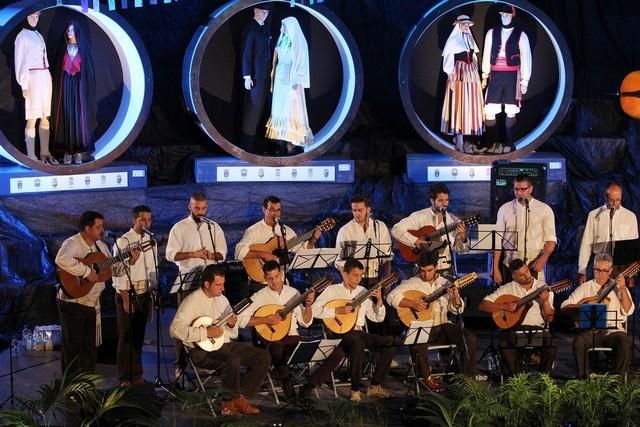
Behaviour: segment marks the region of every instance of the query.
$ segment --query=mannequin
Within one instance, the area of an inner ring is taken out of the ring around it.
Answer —
[[[93,91],[94,81],[92,60],[89,47],[86,39],[86,35],[76,21],[70,21],[65,28],[65,32],[56,56],[53,123],[55,151],[64,153],[63,162],[66,166],[72,163],[79,165],[83,163],[83,154],[92,154],[95,148],[92,138],[93,107],[94,103]]]
[[[309,126],[304,89],[310,87],[309,60],[308,44],[296,18],[288,17],[282,20],[281,32],[275,49],[271,74],[271,80],[273,96],[271,116],[267,124],[266,138],[270,139],[287,141],[287,154],[297,154],[304,151],[304,147],[313,143],[313,135]]]
[[[515,7],[505,4],[501,4],[499,10],[501,25],[488,31],[485,38],[482,66],[482,86],[487,89],[485,96],[486,105],[484,110],[487,139],[491,146],[487,152],[491,154],[498,154],[507,153],[515,150],[514,139],[516,120],[516,116],[520,111],[522,96],[527,93],[532,67],[531,50],[529,40],[525,32],[513,23],[516,12]],[[506,115],[505,124],[505,142],[501,143],[497,141],[496,115],[504,109]]]
[[[27,155],[31,160],[38,160],[35,153],[36,125],[39,121],[40,159],[44,164],[58,164],[57,160],[52,156],[49,150],[49,144],[50,126],[48,118],[51,112],[52,83],[45,41],[37,28],[40,15],[39,11],[29,15],[23,28],[18,34],[14,43],[15,48],[14,57],[16,79],[22,90],[22,94],[25,100],[25,140]]]
[[[459,15],[454,23],[454,27],[443,49],[443,71],[448,75],[442,111],[441,132],[454,135],[454,142],[456,150],[471,154],[478,152],[472,143],[464,141],[463,135],[482,135],[484,127],[482,114],[483,110],[483,98],[477,58],[478,48],[470,29],[473,23],[468,15]]]

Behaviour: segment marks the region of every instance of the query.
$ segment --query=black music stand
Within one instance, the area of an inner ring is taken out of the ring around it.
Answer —
[[[402,344],[408,347],[427,343],[430,337],[430,331],[433,326],[433,320],[429,320],[425,321],[412,321],[409,327],[406,331]],[[420,390],[420,386],[419,375],[416,369],[416,362],[410,356],[411,370],[413,374],[413,381],[408,385],[409,394],[413,388],[418,396]]]
[[[289,271],[298,270],[310,270],[312,273],[318,269],[333,268],[336,260],[340,253],[340,250],[333,248],[312,248],[310,249],[298,249],[289,267]],[[310,273],[310,282],[314,281],[313,275]]]
[[[325,361],[333,352],[340,343],[342,339],[318,339],[310,341],[304,341],[300,340],[291,355],[287,363],[290,366],[295,365],[304,367],[296,377],[296,381],[300,383],[306,371],[310,371],[312,367]],[[338,398],[334,377],[332,372],[331,376],[333,389],[335,397]],[[318,397],[318,393],[316,389],[316,397]]]
[[[352,241],[345,241],[341,242],[342,248],[340,252],[340,259],[345,260],[351,258],[361,261],[365,267],[364,277],[369,277],[369,261],[376,259],[378,262],[378,266],[384,260],[392,260],[392,242],[373,242],[371,238],[366,240]]]
[[[616,326],[609,327],[607,321],[612,320],[615,326],[618,321],[617,311],[611,310],[607,310],[607,305],[603,303],[599,303],[597,304],[584,304],[580,306],[579,323],[581,328],[591,330],[592,335],[591,362],[590,369],[595,368],[595,361],[596,351],[606,349],[605,351],[610,351],[608,347],[597,347],[595,341],[595,335],[597,331],[613,329],[617,329]],[[609,319],[609,313],[612,314],[613,319]],[[585,352],[585,363],[587,360],[587,352]]]
[[[169,294],[175,294],[182,295],[182,293],[190,291],[201,284],[202,269],[199,268],[192,271],[185,273],[179,273],[170,289]]]

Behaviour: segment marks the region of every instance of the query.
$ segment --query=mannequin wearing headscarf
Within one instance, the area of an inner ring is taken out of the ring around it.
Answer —
[[[275,49],[271,77],[273,97],[271,115],[266,126],[266,135],[268,139],[286,141],[301,150],[313,142],[313,135],[309,126],[304,89],[310,87],[309,60],[308,45],[297,19],[293,17],[288,17],[282,20],[281,32]],[[293,151],[291,146],[289,151]]]
[[[45,164],[58,164],[57,160],[53,158],[49,150],[49,142],[50,126],[48,118],[51,113],[52,81],[50,72],[45,40],[38,30],[38,23],[41,12],[36,12],[28,16],[23,28],[18,34],[14,43],[14,57],[16,80],[21,87],[23,96],[25,100],[25,140],[27,155],[32,160],[38,160],[35,153],[36,125],[39,119],[40,159]]]
[[[455,135],[454,140],[456,149],[471,154],[476,152],[472,144],[463,140],[463,135],[472,135],[477,136],[483,134],[483,98],[477,58],[478,48],[470,29],[473,24],[468,15],[459,15],[454,24],[454,28],[446,42],[443,51],[443,71],[448,75],[442,112],[441,131],[446,134]]]
[[[56,55],[53,124],[55,151],[64,153],[63,164],[82,164],[83,153],[92,153],[94,149],[92,133],[94,119],[93,96],[94,77],[92,59],[86,35],[76,21],[70,21],[67,25]]]

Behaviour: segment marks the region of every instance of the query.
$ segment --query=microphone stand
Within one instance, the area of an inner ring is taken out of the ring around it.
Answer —
[[[613,238],[613,219],[615,212],[615,208],[610,208],[609,223],[609,242],[608,246],[609,250],[609,254],[613,257],[614,251],[614,246],[613,248],[614,243]]]
[[[216,224],[213,221],[206,219],[204,221],[207,225],[213,252],[213,260],[215,264],[218,264],[217,253],[216,249],[215,240],[213,236],[212,225],[212,224]]]
[[[449,265],[453,276],[457,277],[457,269],[453,257],[453,252],[450,238],[449,237],[449,233],[445,232],[444,237],[445,235],[445,241],[449,250],[449,257],[450,255]],[[440,208],[440,212],[442,215],[443,223],[446,232],[447,231],[447,222],[446,218],[447,214],[447,208]]]
[[[281,265],[283,268],[284,276],[286,277],[288,270],[288,250],[286,236],[286,229],[284,225],[279,218],[273,220],[279,225],[283,243],[282,249],[278,244],[278,249],[284,252],[279,253],[279,258],[281,262]],[[282,262],[283,258],[286,262]],[[278,241],[279,243],[279,238]]]

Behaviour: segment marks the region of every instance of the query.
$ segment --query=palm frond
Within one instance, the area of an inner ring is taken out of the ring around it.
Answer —
[[[28,412],[10,409],[0,409],[0,427],[38,427],[38,423],[36,421]]]

